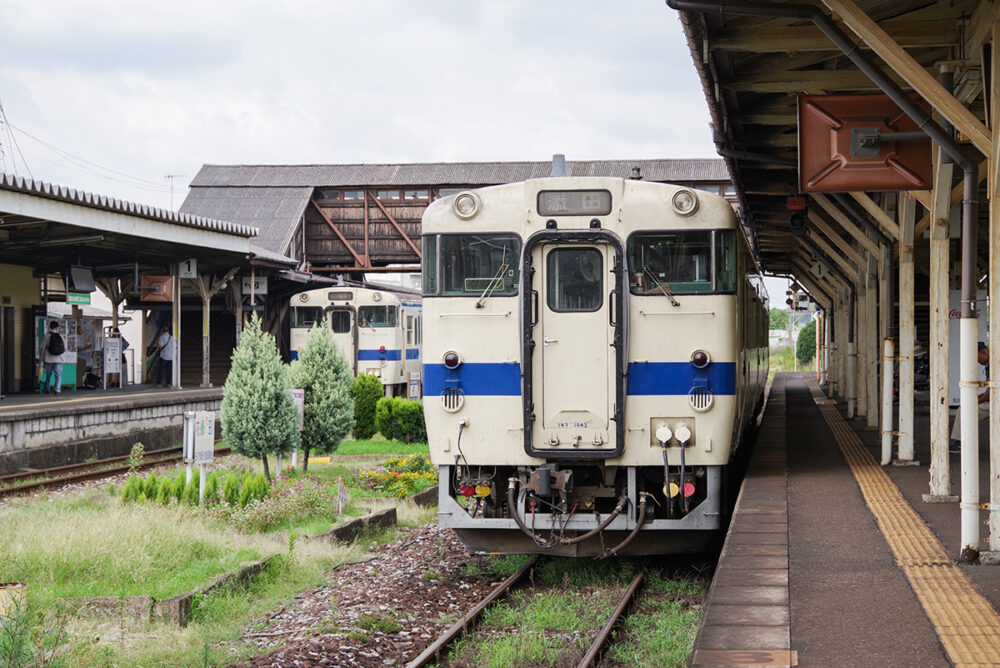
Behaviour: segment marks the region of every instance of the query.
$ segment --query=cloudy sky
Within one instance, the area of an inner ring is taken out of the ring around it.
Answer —
[[[107,0],[0,0],[0,99],[7,121],[0,130],[3,171],[161,207],[178,207],[201,164],[268,164],[542,160],[561,152],[571,159],[614,159],[714,157],[706,103],[675,13],[660,0],[505,0],[501,2],[370,0],[364,2],[337,0],[124,2]]]
[[[170,206],[168,174],[177,174],[173,205],[179,206],[188,183],[203,163],[329,163],[494,160],[546,160],[557,151],[572,159],[714,157],[705,101],[675,14],[661,0],[505,1],[501,2],[292,0],[284,3],[255,0],[163,3],[59,0],[0,0],[0,96],[11,130],[0,132],[5,171],[161,206]]]

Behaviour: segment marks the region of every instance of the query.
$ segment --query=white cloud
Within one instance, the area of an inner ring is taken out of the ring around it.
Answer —
[[[85,163],[67,166],[68,160],[22,134],[14,133],[36,178],[163,206],[170,202],[164,174],[184,174],[177,182],[187,184],[203,163],[314,163],[461,160],[545,160],[555,151],[574,159],[713,157],[706,104],[675,14],[656,0],[471,3],[446,0],[345,2],[301,1],[279,4],[257,0],[207,2],[143,3],[0,0],[0,39],[6,55],[0,62],[0,97],[11,124],[73,155],[144,180],[132,186],[93,175],[101,170]],[[6,170],[11,170],[9,141],[2,134]],[[177,206],[185,194],[180,187],[173,198]]]

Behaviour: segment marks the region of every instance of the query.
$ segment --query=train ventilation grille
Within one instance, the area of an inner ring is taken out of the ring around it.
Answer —
[[[702,387],[692,388],[688,395],[688,400],[689,404],[695,411],[702,412],[708,411],[712,406],[714,402],[714,394],[707,388]]]
[[[458,388],[445,388],[441,394],[441,401],[443,409],[449,412],[456,412],[461,409],[464,404],[464,392]]]

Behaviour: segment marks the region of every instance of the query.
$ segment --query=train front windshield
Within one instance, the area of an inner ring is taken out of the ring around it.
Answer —
[[[731,292],[735,289],[735,238],[733,230],[685,230],[677,231],[645,233],[633,235],[628,242],[628,262],[632,293],[638,295],[661,294],[664,289],[674,294],[697,294]]]

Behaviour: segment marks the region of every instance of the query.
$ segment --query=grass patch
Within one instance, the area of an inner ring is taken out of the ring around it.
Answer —
[[[152,595],[159,599],[165,599],[196,587],[212,577],[274,552],[267,544],[251,537],[238,536],[201,516],[196,509],[181,506],[119,505],[110,497],[95,495],[67,501],[35,504],[0,509],[0,545],[4,545],[4,558],[0,564],[0,581],[29,582],[31,595],[37,597]]]
[[[371,557],[366,546],[397,539],[399,531],[371,533],[348,546],[333,546],[325,541],[292,541],[265,535],[243,535],[195,507],[151,504],[118,504],[114,498],[91,492],[86,496],[24,500],[0,508],[0,581],[26,581],[31,613],[46,624],[36,623],[32,633],[54,628],[60,640],[56,665],[171,667],[175,666],[232,665],[269,650],[238,641],[246,627],[285,606],[293,607],[295,594],[323,585],[327,574],[337,564]],[[163,598],[204,585],[209,576],[235,568],[241,561],[281,554],[247,585],[226,585],[195,601],[188,625],[181,628],[162,622],[145,622],[126,617],[112,620],[62,613],[57,596],[153,594]],[[419,526],[433,519],[436,511],[402,502],[398,510],[402,526]],[[370,622],[378,630],[392,623],[389,619]]]
[[[397,441],[371,440],[360,440],[356,441],[346,441],[342,442],[333,456],[362,455],[397,455],[420,454],[429,454],[429,446],[425,443],[405,443]]]
[[[554,636],[542,636],[534,634],[493,636],[483,639],[467,636],[456,643],[452,659],[448,665],[457,667],[496,668],[508,668],[512,666],[547,666],[562,665],[559,660],[568,650],[566,641],[562,638]]]
[[[701,581],[683,577],[673,578],[658,572],[653,572],[646,579],[644,593],[636,610],[626,619],[623,631],[618,641],[609,648],[607,657],[616,664],[639,667],[681,667],[687,665],[700,621],[705,588],[705,584]]]
[[[482,617],[483,628],[501,629],[511,627],[538,632],[582,632],[600,627],[615,607],[609,592],[598,593],[575,590],[554,589],[543,594],[536,591],[522,590],[515,591],[503,602],[486,610]]]

